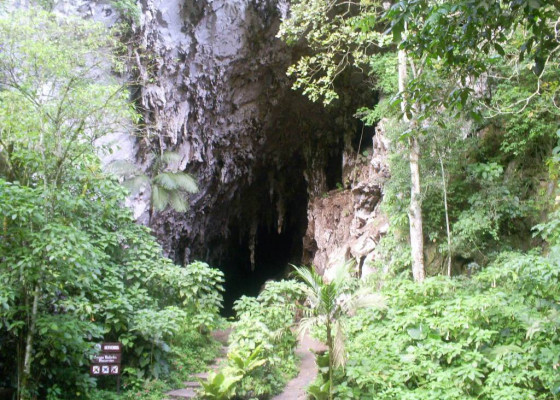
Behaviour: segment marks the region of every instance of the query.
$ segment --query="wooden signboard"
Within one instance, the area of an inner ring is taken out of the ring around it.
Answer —
[[[93,364],[120,364],[121,362],[121,353],[102,353],[99,355],[94,357],[93,361]]]
[[[93,358],[90,368],[90,373],[92,376],[96,376],[117,375],[117,393],[120,392],[120,381],[122,348],[122,344],[118,342],[107,342],[96,345],[100,352],[98,355]]]

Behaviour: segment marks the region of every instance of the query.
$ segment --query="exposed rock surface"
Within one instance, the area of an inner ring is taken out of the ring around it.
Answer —
[[[365,152],[361,154],[351,154],[346,158],[344,178],[348,188],[331,191],[323,196],[317,197],[310,202],[308,210],[308,226],[304,241],[304,254],[306,262],[313,265],[328,278],[332,268],[349,260],[355,260],[360,276],[364,276],[371,272],[368,265],[374,255],[375,248],[380,238],[388,230],[388,220],[379,208],[383,193],[383,186],[389,175],[387,160],[388,141],[383,134],[382,125],[379,125],[375,136]]]
[[[324,270],[343,258],[367,259],[385,225],[378,206],[387,172],[382,158],[384,149],[381,137],[376,140],[374,156],[363,157],[348,143],[356,136],[357,121],[352,115],[358,105],[371,104],[371,90],[356,84],[364,79],[349,79],[340,101],[329,109],[310,102],[292,89],[286,70],[302,49],[289,48],[276,37],[281,16],[288,12],[285,0],[140,0],[140,19],[134,22],[129,35],[131,78],[135,84],[132,95],[142,116],[140,136],[134,137],[128,132],[118,132],[102,140],[104,144],[113,143],[118,150],[105,160],[128,159],[137,163],[139,169],[146,170],[157,154],[165,150],[174,150],[182,156],[177,169],[187,171],[197,178],[201,192],[191,197],[191,210],[184,214],[168,211],[148,216],[149,186],[128,199],[139,222],[151,225],[168,255],[180,263],[199,258],[218,266],[235,262],[253,273],[259,264],[278,264],[280,275],[287,262],[300,263],[302,252],[305,260]],[[123,19],[109,1],[66,0],[54,2],[54,10],[64,14],[77,14],[100,21],[110,27]],[[347,190],[332,192],[335,187],[343,183]],[[26,0],[15,0],[16,6],[25,6]]]
[[[178,261],[187,261],[197,256],[218,263],[224,258],[231,257],[231,248],[237,246],[249,248],[250,268],[254,267],[259,238],[263,233],[280,235],[289,232],[294,242],[286,245],[286,252],[301,253],[301,239],[305,230],[305,211],[308,197],[328,191],[329,154],[338,152],[344,135],[352,131],[355,121],[349,111],[356,107],[351,102],[330,110],[309,102],[290,88],[291,84],[285,73],[293,58],[294,49],[290,49],[276,38],[283,3],[273,0],[146,0],[138,34],[143,48],[136,55],[141,85],[137,94],[149,136],[140,146],[139,158],[148,159],[153,148],[177,150],[183,157],[180,167],[195,175],[200,183],[200,193],[192,197],[191,211],[183,215],[167,212],[155,216],[151,223],[167,252]]]

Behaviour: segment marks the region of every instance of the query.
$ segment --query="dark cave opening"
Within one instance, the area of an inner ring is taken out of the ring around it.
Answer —
[[[227,260],[219,267],[225,274],[223,316],[233,316],[232,306],[242,295],[257,297],[266,282],[270,280],[280,280],[288,276],[290,263],[300,263],[302,249],[300,235],[289,229],[279,234],[276,230],[265,226],[260,226],[257,230],[254,267],[252,264],[248,237],[240,238],[239,227],[235,227],[236,233],[232,232],[231,243]],[[237,245],[232,244],[237,241]]]
[[[340,140],[337,146],[333,146],[330,150],[328,155],[326,167],[325,171],[326,179],[326,185],[328,191],[332,190],[337,189],[338,185],[342,185],[343,175],[343,147]]]
[[[244,295],[254,297],[258,295],[267,281],[284,279],[289,275],[291,263],[297,265],[301,263],[303,252],[303,238],[307,225],[307,190],[301,166],[297,162],[289,168],[279,172],[279,176],[287,177],[283,184],[275,180],[275,191],[271,190],[270,171],[266,172],[249,187],[239,191],[241,211],[234,220],[229,223],[227,236],[212,244],[211,248],[220,249],[218,258],[210,252],[210,259],[214,258],[212,265],[217,267],[224,272],[225,280],[224,306],[221,314],[227,317],[235,315],[232,308],[235,301]],[[279,200],[283,202],[283,212],[279,211]],[[252,247],[254,250],[252,262]]]

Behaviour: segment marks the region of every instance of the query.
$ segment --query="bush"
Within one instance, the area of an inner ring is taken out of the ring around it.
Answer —
[[[560,380],[557,371],[560,361],[560,341],[557,336],[560,326],[560,310],[558,306],[560,294],[558,259],[532,254],[504,253],[490,266],[471,280],[462,278],[452,279],[442,277],[430,278],[421,286],[408,280],[398,279],[387,282],[382,290],[390,302],[387,310],[363,310],[349,321],[349,361],[343,375],[339,370],[339,384],[335,386],[338,398],[415,399],[460,399],[475,398],[484,400],[509,399],[553,399],[560,393]]]
[[[234,323],[230,341],[228,357],[228,366],[221,371],[220,379],[235,380],[236,385],[231,387],[232,393],[243,399],[268,398],[282,389],[288,379],[297,373],[296,359],[294,353],[297,342],[295,334],[291,330],[296,313],[296,303],[302,297],[303,291],[300,283],[292,281],[282,281],[278,282],[269,282],[258,298],[253,298],[244,296],[235,303],[234,307],[238,320]],[[212,399],[210,391],[204,391],[203,395]]]

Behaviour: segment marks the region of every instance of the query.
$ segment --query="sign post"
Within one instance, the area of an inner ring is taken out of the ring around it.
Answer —
[[[117,393],[120,393],[120,378],[121,370],[122,344],[119,342],[106,342],[96,345],[100,352],[98,355],[93,358],[90,368],[90,374],[95,377],[102,375],[117,375]]]

